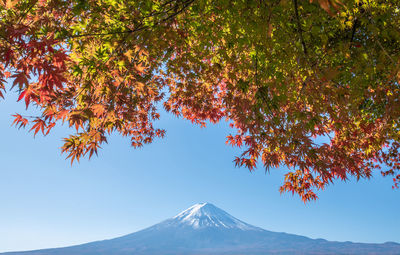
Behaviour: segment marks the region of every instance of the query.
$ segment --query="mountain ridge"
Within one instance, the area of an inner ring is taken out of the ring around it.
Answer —
[[[328,241],[324,239],[313,239],[303,236],[279,232],[273,232],[245,223],[210,203],[200,203],[192,206],[171,218],[139,231],[120,237],[68,247],[38,250],[33,251],[0,253],[0,255],[118,255],[168,255],[172,254],[201,255],[245,254],[250,255],[273,254],[308,254],[312,255],[321,254],[371,254],[400,255],[400,243],[388,242],[380,244],[372,244]]]

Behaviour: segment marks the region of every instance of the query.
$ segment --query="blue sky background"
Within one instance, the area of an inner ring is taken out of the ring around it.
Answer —
[[[0,101],[0,161],[0,252],[65,246],[116,237],[139,230],[173,216],[195,203],[210,202],[245,222],[273,231],[285,232],[337,241],[376,242],[395,241],[400,243],[400,191],[391,189],[391,178],[382,178],[379,173],[370,181],[338,183],[319,193],[320,199],[305,205],[298,197],[290,194],[280,194],[278,190],[283,180],[284,169],[274,169],[267,175],[261,167],[253,173],[244,168],[235,168],[233,160],[241,151],[225,145],[225,138],[231,131],[225,122],[202,129],[165,113],[157,125],[167,130],[167,137],[139,149],[130,148],[129,139],[114,135],[95,158],[73,165],[60,153],[61,139],[67,135],[69,130],[64,127],[57,128],[48,136],[44,138],[40,135],[35,138],[25,130],[10,127],[13,119],[10,114],[25,112],[23,103],[16,103],[16,95],[8,92],[6,100]]]

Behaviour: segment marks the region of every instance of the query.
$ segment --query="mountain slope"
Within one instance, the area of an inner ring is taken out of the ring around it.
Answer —
[[[347,242],[331,242],[321,239],[312,239],[302,236],[268,231],[248,224],[238,219],[209,203],[203,203],[192,206],[174,217],[146,229],[118,238],[69,247],[23,252],[2,253],[2,255],[121,255],[142,255],[197,254],[247,254],[251,255],[272,254],[370,254],[400,255],[400,244],[395,243],[375,244],[366,244]]]

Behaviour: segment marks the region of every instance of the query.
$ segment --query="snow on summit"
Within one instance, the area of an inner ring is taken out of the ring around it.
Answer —
[[[170,224],[174,224],[186,226],[190,226],[195,229],[200,228],[213,227],[233,229],[250,230],[260,230],[260,228],[250,225],[234,217],[210,203],[200,203],[194,205],[182,212],[177,215],[170,220]]]

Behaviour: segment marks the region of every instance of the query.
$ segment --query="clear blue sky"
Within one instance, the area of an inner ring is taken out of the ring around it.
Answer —
[[[298,197],[293,197],[289,194],[280,195],[278,191],[284,170],[273,170],[267,175],[261,167],[254,174],[243,168],[235,168],[232,161],[241,151],[225,145],[225,137],[231,131],[225,122],[202,129],[170,115],[163,115],[157,126],[167,129],[167,137],[140,149],[130,148],[129,140],[114,135],[100,152],[99,156],[72,166],[60,152],[61,140],[68,132],[67,128],[59,128],[45,138],[39,135],[34,139],[31,133],[10,126],[12,119],[10,115],[16,112],[24,113],[23,103],[15,103],[17,96],[8,92],[6,101],[0,101],[1,168],[0,173],[0,252],[65,246],[116,237],[136,231],[171,217],[195,203],[210,202],[240,219],[254,225],[273,231],[285,232],[338,241],[377,242],[393,241],[400,242],[400,191],[391,189],[392,182],[390,178],[383,178],[378,174],[370,181],[338,183],[321,192],[319,201],[304,205]]]

